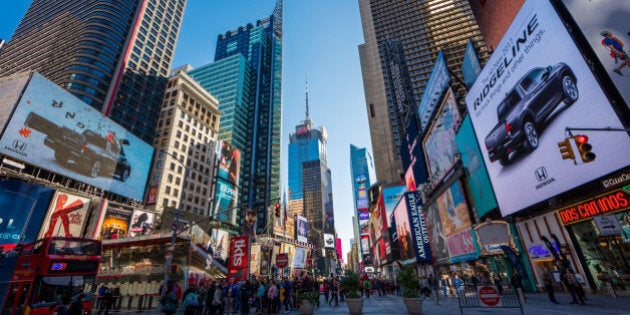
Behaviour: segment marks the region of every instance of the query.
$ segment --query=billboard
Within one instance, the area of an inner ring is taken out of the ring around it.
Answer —
[[[460,181],[455,181],[448,189],[438,196],[437,203],[439,210],[440,219],[443,229],[442,231],[445,236],[449,236],[460,231],[471,227],[472,222],[467,204],[465,200]]]
[[[37,73],[34,73],[17,107],[0,140],[0,152],[9,156],[74,179],[135,200],[142,200],[153,153],[153,147],[138,138],[74,96]]]
[[[147,235],[152,232],[154,228],[155,218],[155,214],[153,213],[140,210],[134,210],[130,224],[128,236],[130,237],[134,237]]]
[[[384,203],[383,194],[379,194],[377,201],[374,205],[370,214],[369,226],[369,230],[370,236],[372,241],[376,242],[381,238],[382,234],[384,222],[383,223],[385,208]]]
[[[426,86],[420,103],[418,109],[418,115],[421,124],[420,133],[423,133],[427,128],[442,96],[443,93],[449,85],[450,81],[450,77],[443,52],[440,50],[437,56],[430,76]]]
[[[408,212],[410,228],[411,233],[416,256],[415,257],[418,262],[432,262],[431,246],[425,220],[425,216],[422,204],[422,199],[420,193],[416,191],[405,193],[404,198]]]
[[[390,216],[393,213],[394,209],[400,200],[403,195],[406,191],[407,187],[404,185],[399,186],[387,187],[382,189],[383,199],[385,209],[383,222],[387,222],[387,224],[383,226],[383,231],[390,227],[391,227],[391,223]]]
[[[228,282],[234,279],[235,282],[241,281],[245,281],[247,278],[248,259],[249,243],[249,236],[245,235],[246,236],[236,236],[231,238],[229,242],[229,251],[231,254],[229,258],[228,265]]]
[[[440,210],[436,201],[425,208],[426,210],[426,222],[430,237],[431,250],[434,262],[438,264],[447,264],[450,262],[446,239],[443,232],[440,220]]]
[[[607,0],[593,1],[567,0],[562,1],[576,22],[617,89],[625,101],[627,106],[630,106],[630,91],[627,86],[630,82],[630,58],[627,58],[628,48],[624,48],[624,44],[630,42],[628,31],[628,24],[626,20],[626,13],[630,11],[630,3],[626,1]]]
[[[492,187],[482,155],[476,141],[471,121],[470,116],[466,115],[456,137],[457,148],[460,153],[463,165],[466,165],[467,170],[466,174],[471,198],[474,204],[474,209],[480,219],[493,209],[497,207],[497,201],[492,191]]]
[[[127,237],[127,233],[129,229],[129,223],[131,220],[132,215],[132,211],[127,210],[123,209],[108,207],[106,211],[105,217],[101,229],[101,239],[105,240],[110,239],[114,239],[123,238]]]
[[[217,143],[217,154],[220,158],[219,163],[217,179],[217,183],[213,213],[216,215],[219,220],[236,224],[236,209],[238,197],[238,186],[240,174],[240,151],[225,141],[222,140]],[[234,209],[231,211],[228,209]]]
[[[393,213],[394,219],[396,223],[396,232],[399,245],[400,253],[400,260],[406,263],[412,260],[415,260],[415,255],[413,242],[412,238],[411,227],[409,219],[409,214],[407,208],[407,204],[406,200],[401,200],[396,207]]]
[[[335,239],[334,234],[323,233],[324,239],[324,247],[327,248],[334,249],[335,247]]]
[[[470,88],[474,83],[482,68],[479,60],[472,40],[469,40],[467,44],[462,63],[462,74],[466,88]]]
[[[368,210],[367,183],[367,176],[363,174],[355,175],[355,194],[357,199],[356,202],[356,210]]]
[[[61,236],[62,237],[84,237],[84,230],[86,221],[89,214],[89,207],[91,199],[64,192],[57,191],[50,206],[50,209],[42,226],[41,237]]]
[[[430,178],[435,183],[439,182],[450,169],[457,159],[458,152],[455,140],[456,134],[462,119],[458,109],[458,106],[452,89],[448,88],[438,113],[428,129],[423,140],[423,146]]]
[[[308,241],[307,234],[308,236],[308,229],[307,220],[305,217],[297,215],[296,218],[297,222],[296,223],[297,228],[296,231],[297,237],[296,237],[298,242],[307,243]]]
[[[361,236],[368,235],[369,235],[369,233],[368,224],[370,219],[370,215],[368,211],[366,210],[362,210],[358,211],[359,232]]]
[[[216,228],[211,229],[210,238],[207,245],[207,249],[214,259],[218,261],[224,265],[226,265],[228,257],[229,252],[230,237],[229,233],[225,230]]]
[[[364,256],[369,255],[370,251],[369,237],[367,236],[361,236],[360,246],[361,254]]]
[[[619,128],[623,127],[578,49],[551,5],[546,1],[529,1],[525,3],[466,97],[466,101],[478,141],[484,149],[482,153],[502,215],[506,216],[607,174],[627,166],[630,153],[630,138],[626,132],[586,132],[597,159],[585,164],[576,148],[575,161],[563,159],[557,143],[566,139],[566,128]],[[562,43],[562,49],[558,49],[558,43]]]
[[[297,247],[296,246],[295,251],[293,258],[293,268],[296,269],[302,269],[306,268],[307,252],[307,248]]]
[[[29,243],[37,240],[51,200],[55,189],[42,186],[34,185],[14,179],[1,179],[0,184],[0,247],[3,247],[5,251],[9,251],[19,243]]]
[[[335,245],[336,253],[337,251],[337,256],[339,260],[343,260],[342,249],[342,243],[340,238],[336,238]]]

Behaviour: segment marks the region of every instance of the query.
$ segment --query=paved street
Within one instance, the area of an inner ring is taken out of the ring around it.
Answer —
[[[615,299],[605,295],[588,295],[587,305],[569,305],[570,299],[569,294],[556,294],[557,298],[560,304],[556,305],[548,301],[546,294],[539,293],[537,294],[527,294],[527,301],[524,305],[524,314],[541,315],[558,315],[563,314],[580,315],[585,314],[630,315],[630,297],[619,298]],[[405,315],[406,311],[402,297],[389,295],[384,297],[373,296],[368,299],[364,299],[363,314]],[[423,301],[423,314],[430,315],[455,315],[460,314],[457,298],[441,298],[437,306],[432,299]],[[520,314],[520,309],[500,309],[472,308],[464,310],[463,314],[467,315],[490,314]],[[338,307],[326,305],[322,296],[320,308],[316,310],[314,314],[349,314],[346,304],[342,301]],[[144,311],[143,314],[159,314],[157,310]],[[135,309],[130,311],[125,310],[119,313],[136,313]],[[295,310],[288,314],[299,314],[299,311]]]

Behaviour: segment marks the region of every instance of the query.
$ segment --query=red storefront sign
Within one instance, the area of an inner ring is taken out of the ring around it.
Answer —
[[[249,236],[245,235],[243,236],[231,237],[230,242],[228,264],[228,280],[233,279],[236,281],[242,281],[246,280],[247,276],[248,261],[249,241]]]
[[[630,192],[622,188],[588,199],[556,211],[558,215],[564,225],[567,225],[583,221],[597,215],[609,214],[620,211],[626,210],[630,208]]]

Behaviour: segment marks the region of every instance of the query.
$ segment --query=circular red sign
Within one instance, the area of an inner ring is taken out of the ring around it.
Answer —
[[[283,253],[276,255],[276,266],[279,268],[285,268],[288,264],[288,258],[287,254],[281,254]]]
[[[498,292],[496,288],[489,286],[486,286],[479,288],[478,293],[479,298],[482,303],[488,306],[496,306],[500,301],[500,297]]]

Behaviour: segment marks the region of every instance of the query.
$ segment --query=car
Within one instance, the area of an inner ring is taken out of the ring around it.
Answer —
[[[497,108],[498,123],[488,134],[485,138],[485,146],[491,162],[499,161],[502,166],[510,165],[512,154],[518,151],[527,153],[536,149],[539,144],[539,134],[550,121],[557,116],[553,114],[560,104],[564,103],[567,107],[576,102],[579,97],[579,92],[577,86],[577,79],[572,69],[564,63],[559,63],[553,66],[533,68],[520,78],[511,90],[507,93]]]
[[[25,121],[25,126],[45,134],[44,144],[48,147],[54,150],[54,157],[61,164],[65,166],[72,162],[90,177],[95,178],[102,175],[111,175],[124,183],[130,177],[131,171],[131,167],[126,158],[123,145],[129,145],[129,141],[126,139],[115,140],[115,133],[110,132],[106,138],[91,130],[87,129],[80,133],[64,126],[60,126],[32,111],[27,117]]]

